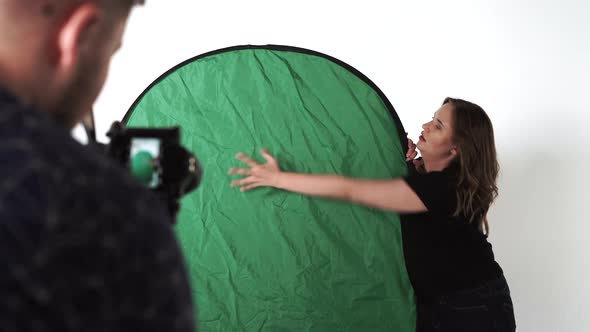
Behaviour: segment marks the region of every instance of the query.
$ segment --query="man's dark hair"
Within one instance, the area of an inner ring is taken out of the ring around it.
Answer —
[[[139,5],[143,5],[145,2],[145,0],[69,0],[71,4],[81,3],[88,2],[96,3],[97,5],[110,7],[111,8],[119,8],[128,9],[134,6]],[[43,1],[41,4],[41,12],[45,15],[50,16],[56,12],[56,8],[64,3],[56,3],[53,1]]]

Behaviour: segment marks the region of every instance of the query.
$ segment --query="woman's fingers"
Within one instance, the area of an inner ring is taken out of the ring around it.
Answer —
[[[255,167],[259,165],[258,163],[253,160],[248,156],[245,154],[240,152],[236,155],[236,159],[237,159],[243,162],[251,167]]]
[[[257,180],[253,177],[251,176],[241,179],[232,181],[231,184],[232,187],[247,185],[252,183],[256,181]]]
[[[259,180],[252,177],[248,177],[240,180],[235,180],[231,182],[231,186],[234,187],[240,187],[240,191],[246,191],[262,186],[262,182],[259,181]]]
[[[273,162],[275,161],[274,157],[270,155],[268,151],[266,149],[262,148],[260,151],[263,156],[266,160],[268,162]]]
[[[406,160],[408,161],[413,159],[416,158],[417,155],[416,146],[412,140],[410,139],[408,139],[408,148],[406,156]]]
[[[240,191],[247,191],[251,189],[253,189],[260,186],[260,184],[258,183],[254,183],[247,185],[240,188]]]
[[[252,171],[250,169],[238,168],[231,168],[228,173],[229,174],[249,175],[251,175]]]

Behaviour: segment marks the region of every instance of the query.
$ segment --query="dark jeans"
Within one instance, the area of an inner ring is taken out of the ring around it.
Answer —
[[[431,301],[417,301],[417,332],[428,332],[432,331],[441,332],[468,332],[515,332],[515,320],[510,292],[505,277],[486,282],[479,286],[438,297]]]

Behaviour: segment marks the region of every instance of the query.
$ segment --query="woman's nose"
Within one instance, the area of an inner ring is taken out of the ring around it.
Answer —
[[[430,122],[426,122],[428,123],[424,123],[422,126],[422,127],[424,130],[428,130],[429,128],[429,126]]]

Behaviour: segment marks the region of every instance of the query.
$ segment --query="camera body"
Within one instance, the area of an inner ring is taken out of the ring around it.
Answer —
[[[106,146],[106,151],[108,155],[130,170],[132,176],[141,183],[161,196],[166,203],[174,221],[179,208],[179,201],[182,196],[197,188],[200,183],[202,172],[199,162],[194,155],[180,144],[180,127],[162,128],[128,128],[119,122],[115,122],[107,132],[110,142]]]

